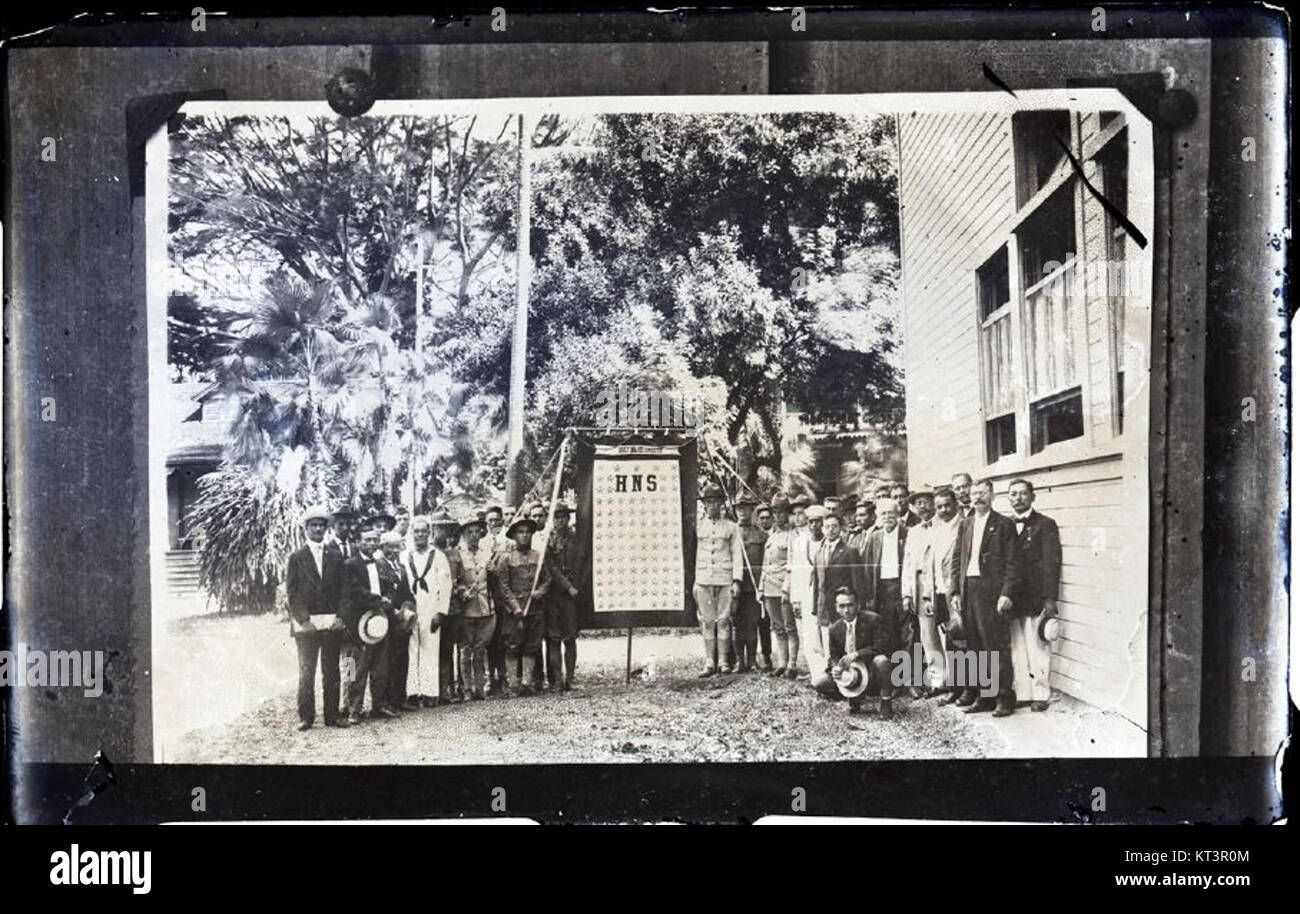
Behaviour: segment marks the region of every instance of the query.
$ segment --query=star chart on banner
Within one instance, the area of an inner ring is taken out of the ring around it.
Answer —
[[[684,590],[683,545],[679,468],[676,459],[630,460],[597,460],[593,464],[593,588],[595,609],[599,612],[672,610],[681,608]]]

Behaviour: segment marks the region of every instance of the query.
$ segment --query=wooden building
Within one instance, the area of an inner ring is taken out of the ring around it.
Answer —
[[[947,481],[958,471],[994,481],[995,509],[1011,513],[1004,499],[1009,480],[1021,476],[1035,483],[1038,509],[1057,520],[1062,538],[1061,637],[1054,646],[1052,687],[1122,716],[1146,731],[1148,361],[1150,346],[1151,124],[1118,93],[1092,91],[1096,109],[1080,108],[1080,93],[1028,92],[1007,107],[996,94],[985,105],[939,112],[903,111],[898,115],[903,312],[909,471],[912,483]]]

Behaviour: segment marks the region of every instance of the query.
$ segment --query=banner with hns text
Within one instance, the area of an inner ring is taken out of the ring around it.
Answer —
[[[593,463],[592,577],[595,612],[651,611],[680,610],[685,586],[680,474],[678,457],[635,457],[603,458],[598,454]],[[662,453],[658,447],[643,450]]]

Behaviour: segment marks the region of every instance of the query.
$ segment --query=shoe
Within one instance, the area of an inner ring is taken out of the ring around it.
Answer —
[[[552,693],[558,694],[562,689],[562,684],[558,682],[553,682],[548,685],[548,691]]]
[[[914,699],[922,699],[926,697],[926,691],[923,687],[913,686],[909,688],[909,694]]]
[[[848,713],[851,715],[859,715],[863,713],[861,706],[859,703],[851,701],[848,705]]]
[[[893,718],[893,710],[892,699],[881,699],[879,703],[879,713],[882,720],[889,720]]]
[[[783,676],[786,670],[785,666],[775,668],[769,667],[763,671],[769,675],[779,677]]]
[[[566,678],[563,683],[563,691],[571,691],[573,687],[573,682],[571,678]]]
[[[339,729],[347,729],[351,724],[348,718],[344,717],[333,721],[326,726],[332,726]]]
[[[422,706],[421,702],[414,698],[408,698],[406,702],[403,703],[402,710],[411,711],[419,710]]]
[[[346,725],[348,726],[359,725],[363,723],[363,719],[360,715],[350,714],[346,719]]]
[[[731,665],[725,665],[721,670],[722,673],[727,674],[732,674],[735,672],[735,668]]]
[[[955,690],[948,690],[940,699],[937,704],[942,706],[952,704],[958,700],[960,696],[959,692]]]
[[[519,686],[516,693],[521,697],[527,697],[533,695],[535,691],[531,684],[524,683]]]
[[[1000,701],[997,702],[992,717],[1003,717],[1010,716],[1015,710],[1015,705],[1014,701]]]
[[[437,702],[435,698],[423,696],[420,702],[422,708],[428,709],[437,707]]]
[[[1033,701],[1031,705],[1031,711],[1036,712],[1042,712],[1048,710],[1049,705],[1047,701]]]
[[[384,719],[397,719],[400,715],[388,708],[382,708],[378,709],[372,710],[371,715],[373,718]]]
[[[485,699],[484,693],[480,690],[474,690],[471,695],[471,700],[476,701],[481,701]]]
[[[796,668],[792,667],[788,667],[783,674],[787,680],[796,680],[800,677]]]
[[[995,702],[990,699],[980,699],[962,709],[964,713],[980,713],[994,710],[995,706]]]
[[[306,731],[312,728],[313,724],[312,722],[301,722],[296,729],[300,732]]]
[[[764,658],[759,668],[761,672],[769,674],[773,672],[773,666],[769,659]]]
[[[388,708],[394,717],[400,717],[402,712],[401,708],[399,706],[391,705]]]
[[[963,689],[958,699],[956,699],[955,704],[963,709],[974,705],[978,698],[978,693],[973,689]]]
[[[718,673],[718,669],[713,666],[708,666],[703,671],[698,674],[697,678],[706,678],[714,676]]]

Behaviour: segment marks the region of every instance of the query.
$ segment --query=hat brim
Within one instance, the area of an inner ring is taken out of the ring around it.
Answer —
[[[848,685],[840,677],[832,677],[837,690],[846,698],[857,698],[864,694],[869,686],[869,672],[865,664],[860,661],[853,661],[848,668],[856,673],[856,677]]]
[[[371,645],[377,644],[385,638],[389,630],[389,621],[387,615],[378,611],[372,610],[363,614],[358,623],[358,637],[365,643]]]

